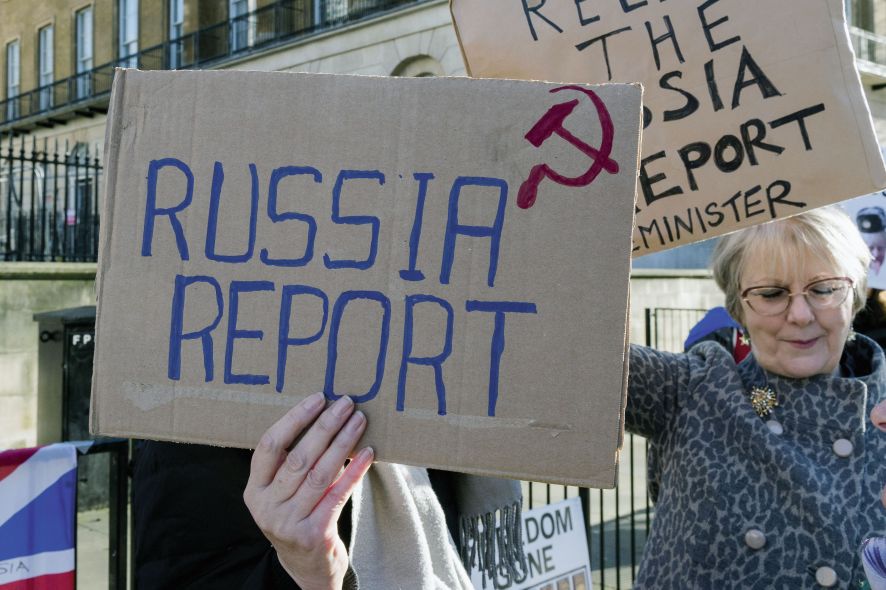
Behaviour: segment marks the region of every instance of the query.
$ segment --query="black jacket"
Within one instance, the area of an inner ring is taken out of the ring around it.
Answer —
[[[245,506],[242,496],[249,474],[251,451],[196,445],[146,441],[139,441],[135,446],[133,480],[133,503],[136,589],[141,590],[191,589],[234,590],[252,589],[273,590],[299,590],[297,586],[285,572],[279,562],[274,549],[258,528]],[[457,519],[451,482],[445,473],[429,470],[432,484],[443,506],[449,528],[453,531]],[[346,545],[350,539],[351,512],[349,501],[339,521],[339,532]]]
[[[298,589],[280,565],[273,548],[255,524],[241,497],[249,474],[251,451],[196,445],[141,441],[135,447],[133,481],[133,504],[136,588],[140,590],[165,589]],[[345,521],[350,526],[350,511]]]

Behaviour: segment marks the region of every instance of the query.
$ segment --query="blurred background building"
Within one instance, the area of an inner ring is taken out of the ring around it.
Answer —
[[[404,0],[121,0],[95,0],[91,2],[0,0],[0,41],[4,46],[4,59],[0,67],[0,78],[5,81],[0,107],[0,133],[26,134],[38,140],[67,140],[71,145],[100,143],[104,136],[104,121],[114,67],[136,67],[142,69],[246,69],[382,75],[464,75],[465,70],[450,21],[447,2]]]

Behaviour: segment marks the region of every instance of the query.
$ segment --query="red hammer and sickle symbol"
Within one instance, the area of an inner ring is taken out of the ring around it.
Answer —
[[[593,148],[575,136],[563,126],[563,122],[572,112],[579,103],[578,99],[552,106],[535,124],[524,137],[537,148],[556,133],[594,161],[585,173],[577,177],[567,177],[558,173],[545,164],[536,165],[531,170],[527,179],[519,188],[517,202],[519,207],[525,209],[532,207],[536,199],[539,184],[546,177],[561,185],[573,187],[588,186],[604,168],[609,174],[618,173],[619,166],[610,156],[613,144],[614,128],[611,117],[603,101],[591,90],[577,86],[571,85],[551,89],[552,93],[564,90],[574,90],[582,92],[589,97],[596,109],[601,124],[602,140],[599,148]]]

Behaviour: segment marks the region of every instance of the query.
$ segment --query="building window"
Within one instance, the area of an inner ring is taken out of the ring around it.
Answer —
[[[875,14],[874,2],[871,0],[846,0],[845,4],[847,20],[848,24],[871,32],[875,31]]]
[[[92,94],[92,82],[91,71],[93,67],[93,16],[92,7],[87,7],[75,13],[75,42],[76,98],[86,98]]]
[[[119,43],[118,49],[119,65],[122,67],[138,67],[138,0],[119,0],[118,4],[119,26],[118,33]]]
[[[7,120],[18,118],[20,113],[18,96],[20,93],[20,45],[18,40],[7,43],[6,50],[6,98],[8,99],[6,113]]]
[[[252,45],[254,41],[255,29],[251,14],[255,9],[255,0],[230,0],[229,4],[230,40],[231,53],[245,49]]]
[[[54,81],[54,27],[51,25],[39,29],[38,36],[38,68],[39,104],[40,110],[45,110],[53,107],[53,92],[52,85]]]
[[[315,10],[314,14],[318,16],[318,20],[314,23],[320,25],[327,24],[346,19],[349,11],[349,4],[348,0],[315,0]]]
[[[184,0],[169,0],[169,52],[168,65],[169,69],[177,69],[183,66],[183,42],[181,38],[183,34],[183,26]]]

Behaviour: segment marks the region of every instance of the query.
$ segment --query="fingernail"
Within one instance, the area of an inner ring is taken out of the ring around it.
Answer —
[[[365,421],[365,414],[361,411],[356,411],[351,417],[348,423],[348,429],[351,431],[356,431],[360,429]]]
[[[372,447],[364,447],[358,454],[357,460],[362,461],[371,462],[374,457],[374,451]]]
[[[321,392],[317,392],[307,397],[305,401],[306,408],[309,410],[314,410],[318,409],[323,406],[325,401],[325,395]]]
[[[346,415],[350,410],[353,405],[353,402],[349,396],[343,396],[336,401],[333,407],[333,414],[339,417]]]

